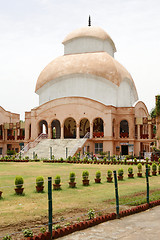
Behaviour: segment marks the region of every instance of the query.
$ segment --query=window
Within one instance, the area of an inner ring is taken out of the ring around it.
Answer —
[[[3,149],[4,148],[0,148],[0,155],[2,155]]]
[[[96,154],[100,152],[103,152],[103,143],[95,143],[95,152]]]

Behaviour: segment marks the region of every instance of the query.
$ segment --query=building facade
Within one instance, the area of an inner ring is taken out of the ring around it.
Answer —
[[[90,152],[94,153],[110,151],[111,154],[121,154],[125,155],[132,154],[139,155],[139,152],[150,151],[150,146],[155,137],[153,130],[155,123],[155,119],[151,119],[146,106],[142,101],[138,101],[138,96],[135,84],[131,76],[128,72],[114,57],[116,50],[115,44],[108,34],[102,29],[98,27],[90,27],[90,26],[75,30],[66,37],[63,42],[64,48],[64,55],[57,58],[47,65],[41,73],[37,81],[35,91],[39,96],[39,106],[25,113],[25,145],[29,142],[33,142],[41,133],[45,133],[49,139],[62,139],[83,138],[89,132],[89,138],[81,150],[81,152]]]

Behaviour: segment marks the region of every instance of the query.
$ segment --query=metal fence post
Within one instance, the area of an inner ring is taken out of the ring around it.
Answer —
[[[147,202],[149,205],[149,185],[148,172],[148,164],[146,164],[146,176],[147,190]]]
[[[117,218],[119,218],[119,202],[118,189],[117,176],[116,171],[113,171],[114,175],[115,190],[116,200],[116,210]]]
[[[51,235],[51,240],[52,238],[52,177],[48,177],[48,221],[49,219],[48,223],[49,231]]]
[[[110,160],[110,151],[108,151],[108,160]]]

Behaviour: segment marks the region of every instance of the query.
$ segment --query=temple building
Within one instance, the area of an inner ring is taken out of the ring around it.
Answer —
[[[155,120],[150,117],[146,106],[143,102],[138,100],[138,96],[135,84],[130,74],[114,57],[116,50],[115,44],[111,38],[104,30],[99,27],[88,26],[76,30],[67,35],[63,41],[64,49],[64,55],[56,58],[43,69],[37,80],[35,91],[39,98],[39,106],[25,113],[25,136],[24,143],[26,146],[26,154],[31,154],[35,151],[39,157],[45,157],[41,152],[45,153],[49,158],[49,148],[53,148],[53,154],[59,157],[65,157],[66,148],[70,148],[68,154],[73,155],[79,152],[83,155],[85,151],[95,153],[110,151],[110,155],[117,154],[128,155],[130,154],[139,155],[139,152],[151,152],[150,145],[154,140],[153,128],[155,124]],[[63,153],[58,147],[63,147]],[[69,147],[69,142],[72,143]],[[48,147],[46,152],[46,145]]]

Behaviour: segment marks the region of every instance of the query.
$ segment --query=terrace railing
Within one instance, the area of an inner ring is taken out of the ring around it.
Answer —
[[[22,155],[25,154],[29,149],[34,147],[43,139],[47,139],[48,138],[48,134],[41,133],[33,142],[29,142],[26,146],[23,147],[17,155],[18,158],[21,154]]]

